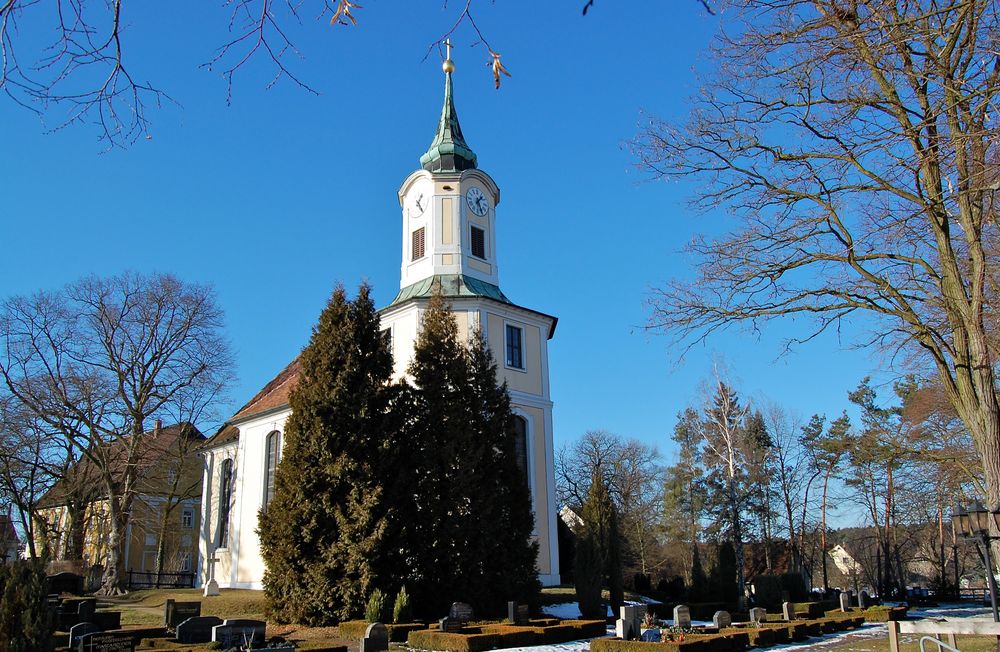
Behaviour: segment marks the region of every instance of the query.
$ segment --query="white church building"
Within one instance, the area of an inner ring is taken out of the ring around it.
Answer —
[[[391,339],[395,377],[405,377],[425,308],[434,287],[439,285],[458,323],[460,333],[467,338],[478,326],[497,360],[500,380],[506,380],[515,416],[518,461],[530,486],[535,522],[534,536],[539,543],[538,576],[543,585],[559,584],[553,450],[552,405],[549,386],[548,345],[556,326],[557,318],[513,303],[500,289],[496,242],[497,212],[501,192],[495,181],[477,166],[477,158],[464,139],[454,105],[452,89],[453,63],[445,60],[445,98],[439,125],[429,149],[420,158],[421,167],[405,178],[397,194],[401,209],[402,251],[400,290],[392,303],[380,311],[382,327]],[[275,467],[280,461],[285,424],[290,412],[288,396],[297,383],[300,371],[297,358],[259,391],[202,448],[204,474],[199,555],[199,583],[208,582],[208,559],[215,557],[214,576],[220,587],[261,589],[264,567],[257,534],[258,512],[273,496]]]

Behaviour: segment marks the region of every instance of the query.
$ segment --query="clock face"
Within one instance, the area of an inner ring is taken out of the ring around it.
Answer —
[[[411,216],[418,217],[424,213],[429,202],[429,198],[425,192],[419,191],[412,198],[409,211]]]
[[[488,202],[483,192],[478,187],[473,187],[468,190],[466,195],[468,206],[477,216],[484,216],[489,208]]]

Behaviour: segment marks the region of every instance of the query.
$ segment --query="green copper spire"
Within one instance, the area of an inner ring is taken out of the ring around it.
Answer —
[[[454,65],[450,58],[450,42],[447,42],[448,56],[443,64],[445,75],[445,97],[441,116],[435,136],[428,150],[419,158],[423,168],[431,172],[458,172],[477,167],[476,155],[467,144],[462,133],[454,103],[452,85],[452,73]]]

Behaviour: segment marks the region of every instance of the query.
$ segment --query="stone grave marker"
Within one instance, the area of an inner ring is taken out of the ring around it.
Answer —
[[[869,605],[870,598],[867,591],[862,590],[858,597],[858,606],[862,609],[866,609]]]
[[[121,612],[117,611],[96,611],[90,616],[91,622],[99,626],[102,631],[116,630],[121,628]]]
[[[755,624],[766,622],[767,613],[765,608],[759,607],[751,608],[749,612],[750,621]]]
[[[96,611],[96,599],[92,598],[80,600],[77,604],[77,612],[80,616],[82,620],[90,620]]]
[[[850,596],[847,592],[842,592],[839,596],[839,600],[840,608],[842,612],[846,612],[850,611],[851,607],[851,601]]]
[[[714,626],[720,629],[727,628],[732,625],[732,619],[730,614],[728,611],[720,610],[713,615],[713,622]]]
[[[360,652],[385,652],[388,650],[389,638],[388,630],[382,623],[374,622],[366,628],[365,634],[360,643]]]
[[[103,632],[87,634],[80,638],[78,652],[135,652],[135,640],[130,634]]]
[[[529,619],[529,607],[526,605],[520,605],[514,601],[508,601],[508,619],[513,625],[522,626],[528,625]]]
[[[796,619],[794,604],[790,602],[784,602],[782,606],[782,613],[784,621],[792,621]]]
[[[45,577],[48,585],[48,592],[54,594],[68,593],[75,595],[79,595],[83,593],[83,588],[84,580],[83,576],[68,571]]]
[[[87,634],[101,632],[104,630],[95,624],[90,622],[81,622],[72,626],[69,630],[69,637],[70,647],[74,647],[76,644],[79,638]]]
[[[212,641],[212,631],[215,626],[223,624],[223,619],[212,616],[199,616],[190,618],[178,624],[175,631],[176,639],[179,643],[187,643],[191,644],[200,643],[207,643]]]
[[[165,604],[164,613],[164,626],[172,630],[182,622],[190,618],[201,616],[201,601],[179,602],[172,599],[167,599]]]
[[[463,624],[471,620],[474,616],[473,608],[469,604],[461,602],[453,602],[449,612],[449,618],[458,621],[464,621]]]
[[[674,609],[673,614],[674,626],[678,627],[689,628],[691,627],[691,619],[689,606],[683,605],[677,605]]]
[[[243,646],[247,644],[260,644],[264,642],[266,626],[264,621],[244,619],[226,619],[223,623],[212,628],[212,641],[221,643],[223,648]]]

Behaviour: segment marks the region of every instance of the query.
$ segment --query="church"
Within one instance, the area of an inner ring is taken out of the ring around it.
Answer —
[[[397,194],[401,210],[402,254],[399,292],[389,305],[380,310],[381,326],[392,347],[395,378],[405,377],[426,305],[434,288],[439,286],[456,319],[461,337],[469,337],[479,327],[498,365],[498,380],[506,380],[515,416],[518,463],[527,475],[535,520],[533,535],[539,544],[538,571],[543,586],[560,583],[556,520],[552,411],[549,386],[548,343],[553,336],[557,318],[513,303],[500,289],[496,237],[500,188],[478,165],[477,158],[463,136],[454,102],[452,80],[454,66],[449,56],[443,65],[445,79],[444,102],[437,130],[428,150],[420,158],[420,167],[405,179]],[[258,512],[273,496],[275,467],[280,462],[285,422],[290,415],[289,396],[297,383],[300,370],[297,358],[261,389],[201,447],[204,465],[199,544],[199,583],[207,583],[211,572],[220,588],[261,589],[264,569],[257,533]]]

